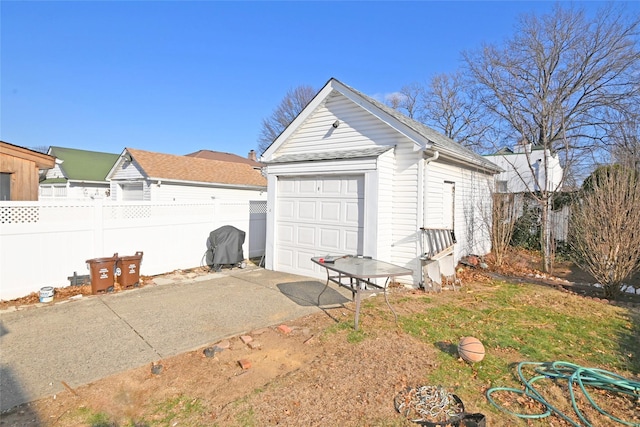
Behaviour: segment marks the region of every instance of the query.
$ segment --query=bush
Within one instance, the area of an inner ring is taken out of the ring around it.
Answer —
[[[541,230],[540,225],[540,219],[539,210],[535,207],[525,207],[522,216],[516,220],[512,238],[511,241],[511,246],[520,247],[524,249],[537,251],[541,250],[540,239],[540,234]]]

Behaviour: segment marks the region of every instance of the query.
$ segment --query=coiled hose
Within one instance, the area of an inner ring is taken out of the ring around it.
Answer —
[[[500,410],[520,418],[529,419],[539,419],[544,418],[554,413],[576,427],[590,427],[590,424],[578,407],[575,397],[576,386],[580,389],[593,408],[610,419],[624,425],[639,427],[640,423],[619,419],[601,408],[592,398],[586,387],[632,396],[640,402],[640,382],[627,379],[614,373],[601,369],[585,368],[575,364],[563,361],[549,362],[525,362],[519,362],[517,369],[520,379],[525,386],[524,390],[507,387],[497,387],[487,390],[486,395],[487,399]],[[584,425],[578,423],[545,400],[541,394],[534,387],[534,383],[541,379],[564,380],[568,381],[568,388],[573,409]],[[499,391],[511,392],[527,396],[547,408],[545,412],[538,414],[525,414],[509,411],[494,401],[491,395]],[[524,366],[536,366],[535,371],[538,375],[529,379],[525,378],[523,371]]]

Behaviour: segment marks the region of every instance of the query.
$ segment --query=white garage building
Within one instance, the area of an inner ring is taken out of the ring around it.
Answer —
[[[471,253],[482,255],[490,250],[489,228],[494,174],[502,170],[494,164],[442,135],[332,78],[298,116],[262,155],[261,161],[265,163],[268,182],[266,268],[325,279],[325,272],[309,260],[312,256],[337,255],[364,255],[414,269],[412,284],[416,286],[422,282],[423,248],[421,228],[439,228],[454,229],[457,240],[453,254],[454,260]]]

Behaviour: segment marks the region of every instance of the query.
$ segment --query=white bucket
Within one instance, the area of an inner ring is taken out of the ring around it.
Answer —
[[[47,303],[53,301],[54,292],[54,288],[52,287],[44,287],[40,289],[40,302],[43,303]]]

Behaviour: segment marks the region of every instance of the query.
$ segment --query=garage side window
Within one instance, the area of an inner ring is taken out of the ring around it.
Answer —
[[[143,187],[143,182],[134,182],[132,183],[125,183],[121,185],[121,192],[123,201],[142,201],[144,196]]]

